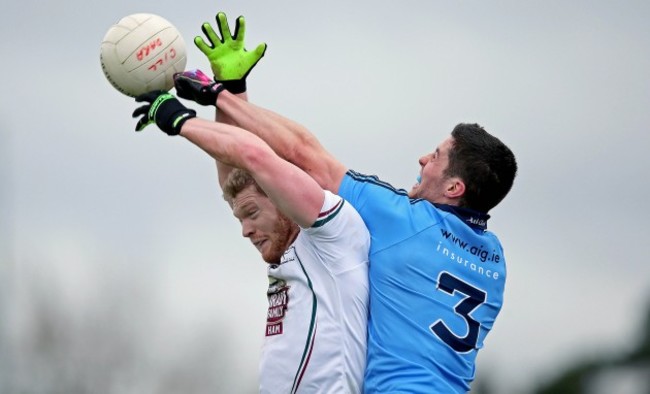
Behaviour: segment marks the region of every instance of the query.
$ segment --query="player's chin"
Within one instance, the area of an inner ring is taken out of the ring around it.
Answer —
[[[412,190],[408,191],[408,196],[411,198],[415,198],[417,197],[417,193],[419,189],[419,184],[416,183],[411,189]]]
[[[264,261],[270,264],[277,264],[279,263],[283,253],[280,251],[278,251],[276,247],[274,247],[273,243],[269,241],[264,241],[260,246],[259,250],[261,254]]]

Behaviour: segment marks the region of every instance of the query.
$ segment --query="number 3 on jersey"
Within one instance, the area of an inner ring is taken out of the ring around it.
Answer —
[[[471,351],[477,346],[480,324],[469,315],[479,306],[486,301],[486,296],[485,292],[463,281],[447,272],[443,272],[439,275],[438,282],[438,289],[453,296],[456,291],[466,296],[454,307],[455,313],[462,317],[465,321],[468,327],[467,333],[464,337],[460,337],[450,330],[446,324],[440,319],[430,326],[431,331],[449,346],[457,352],[464,353]]]

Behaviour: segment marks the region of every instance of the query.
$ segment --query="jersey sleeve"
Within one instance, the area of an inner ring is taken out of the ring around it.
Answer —
[[[382,245],[389,245],[400,241],[405,229],[400,226],[418,226],[414,221],[404,221],[403,217],[412,217],[414,213],[414,207],[405,190],[396,188],[374,176],[364,175],[350,170],[344,177],[339,188],[339,195],[351,203],[361,216],[372,235],[373,243],[377,242]]]
[[[343,198],[325,190],[325,199],[317,220],[310,228],[303,230],[311,237],[315,248],[322,254],[331,258],[323,259],[331,264],[329,268],[334,273],[343,271],[361,263],[367,264],[370,244],[370,236],[367,228],[357,211]]]

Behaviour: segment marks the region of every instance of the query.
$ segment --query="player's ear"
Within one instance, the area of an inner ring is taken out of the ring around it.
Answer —
[[[465,192],[465,185],[461,178],[455,177],[448,178],[447,187],[445,191],[445,196],[454,199],[459,198],[463,196]]]

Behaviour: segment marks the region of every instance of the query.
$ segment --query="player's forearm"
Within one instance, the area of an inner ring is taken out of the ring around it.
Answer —
[[[228,178],[228,177],[231,172],[235,168],[222,162],[218,160],[215,160],[217,170],[218,180],[219,186],[223,189],[224,184]]]
[[[217,102],[218,110],[231,118],[238,126],[255,134],[267,143],[278,155],[301,168],[315,179],[321,187],[336,193],[341,180],[346,170],[343,164],[326,151],[312,133],[303,126],[274,112],[258,107],[225,91],[220,94]]]
[[[180,135],[184,137],[207,153],[218,162],[220,177],[224,166],[233,166],[248,171],[277,207],[290,218],[303,227],[309,227],[315,222],[323,203],[324,195],[323,191],[314,179],[294,165],[282,159],[265,143],[258,137],[238,127],[208,121],[198,118],[187,120],[182,127]]]
[[[237,126],[240,126],[226,111],[215,108],[215,120],[218,122],[224,123]],[[236,94],[232,94],[237,98],[245,102],[248,102],[248,96],[247,92]]]
[[[290,161],[293,159],[291,154],[292,148],[298,143],[297,136],[289,129],[283,127],[272,119],[267,116],[267,114],[258,107],[224,90],[219,96],[217,101],[218,111],[233,121],[240,127],[249,131],[257,135],[265,141],[280,156]]]
[[[250,156],[258,149],[262,149],[271,150],[259,138],[235,126],[214,122],[199,118],[194,118],[185,122],[179,134],[207,153],[214,159],[224,165],[221,169],[226,169],[227,166],[241,168],[250,171]]]
[[[222,187],[231,171],[235,168],[215,159],[218,176],[218,180],[220,187]],[[237,124],[232,118],[222,111],[220,111],[215,108],[215,120],[218,122],[227,124],[237,126]],[[244,101],[248,101],[248,97],[246,92],[235,95]]]

